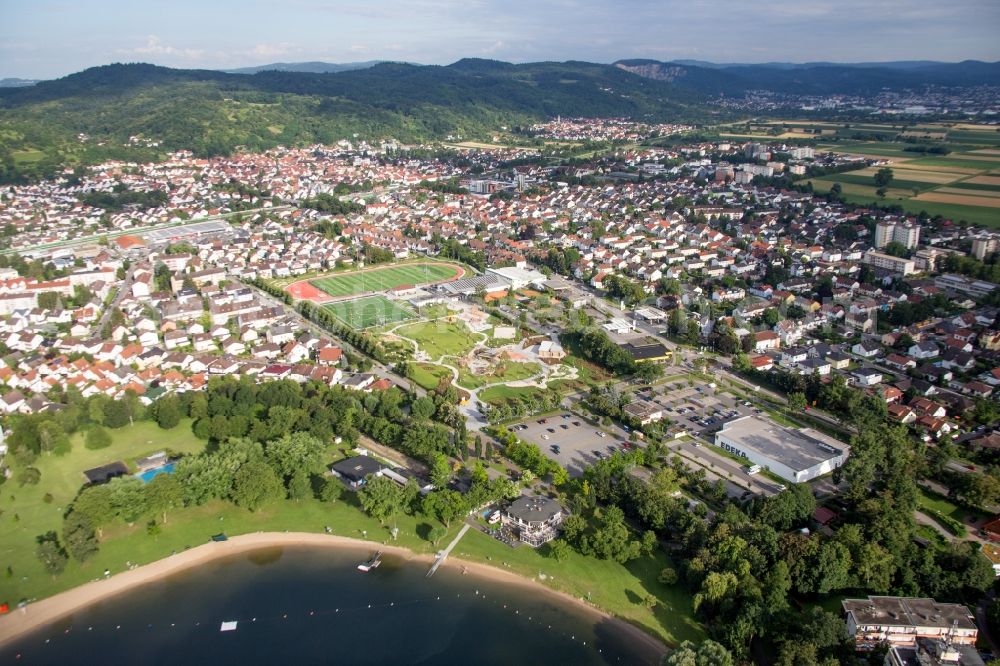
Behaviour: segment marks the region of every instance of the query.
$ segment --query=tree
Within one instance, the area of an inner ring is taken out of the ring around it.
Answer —
[[[159,427],[163,429],[170,429],[179,424],[182,416],[180,401],[176,394],[170,393],[158,399],[153,405],[153,411],[155,419]]]
[[[53,420],[43,420],[37,427],[40,449],[47,452],[61,452],[66,453],[69,449],[69,439],[67,434],[60,424]]]
[[[807,404],[805,394],[801,392],[793,392],[788,395],[788,407],[790,411],[800,412],[805,411]]]
[[[436,547],[441,539],[447,535],[447,529],[443,526],[439,525],[435,525],[428,531],[428,538],[432,543]]]
[[[561,539],[556,539],[548,543],[547,552],[548,556],[551,557],[558,562],[563,562],[569,556],[570,548],[567,542]]]
[[[84,442],[87,449],[95,450],[105,448],[111,445],[112,441],[111,435],[106,429],[99,425],[93,425],[86,429]]]
[[[786,531],[795,525],[800,524],[810,518],[816,507],[816,502],[809,484],[792,484],[788,489],[773,496],[757,499],[754,503],[754,513],[758,519],[780,531]]]
[[[676,570],[670,566],[662,569],[658,576],[658,580],[662,585],[671,586],[677,583],[678,577]]]
[[[387,519],[396,515],[402,506],[402,489],[396,482],[384,476],[371,476],[366,482],[358,494],[362,506],[367,514],[377,519],[384,524]]]
[[[84,562],[98,551],[98,544],[94,528],[89,518],[84,514],[72,510],[64,519],[63,530],[63,539],[70,556],[80,562]]]
[[[234,477],[233,482],[232,499],[239,507],[254,511],[269,502],[284,497],[284,486],[273,469],[263,461],[251,460],[239,468]]]
[[[269,465],[283,478],[288,478],[299,471],[310,472],[317,468],[322,462],[326,447],[321,440],[307,433],[294,431],[268,443],[265,448],[265,458]]]
[[[425,396],[425,397],[418,398],[412,402],[410,408],[412,417],[419,420],[425,420],[430,418],[434,413],[436,409],[434,402],[431,398]]]
[[[327,478],[320,492],[320,499],[325,502],[330,503],[334,502],[341,498],[344,488],[343,484],[337,478]]]
[[[730,653],[720,644],[714,641],[707,640],[697,647],[691,642],[686,640],[678,647],[665,656],[663,662],[663,666],[733,666],[734,661]]]
[[[36,538],[37,543],[36,554],[38,558],[42,563],[47,572],[54,576],[62,573],[68,561],[68,557],[65,551],[59,543],[57,535],[53,530]]]
[[[582,551],[586,554],[591,553],[601,559],[609,559],[621,563],[625,563],[636,558],[641,554],[642,544],[637,540],[632,539],[624,519],[624,514],[619,507],[612,505],[603,510],[600,527],[590,536],[584,537]]]
[[[896,241],[891,241],[883,247],[883,252],[892,256],[904,258],[908,256],[908,249],[903,243]]]
[[[430,476],[431,483],[437,488],[441,489],[446,487],[451,478],[452,472],[447,457],[442,454],[438,453],[434,455],[431,463]]]
[[[434,517],[441,521],[446,527],[450,527],[451,522],[467,513],[468,505],[464,496],[456,491],[450,490],[436,490],[425,496],[422,506],[423,512],[430,517]]]
[[[108,524],[115,518],[116,514],[112,500],[112,488],[108,485],[97,485],[84,488],[73,503],[71,511],[86,515],[99,534],[103,526]]]
[[[876,172],[873,178],[875,186],[879,188],[886,188],[892,181],[894,176],[892,168],[887,167],[883,167]]]
[[[294,500],[301,500],[309,498],[312,493],[312,488],[308,472],[301,469],[293,473],[288,483],[288,498]]]
[[[172,474],[158,474],[145,486],[145,494],[148,507],[151,512],[160,513],[162,523],[167,524],[167,511],[176,508],[183,506],[184,492],[177,478]]]

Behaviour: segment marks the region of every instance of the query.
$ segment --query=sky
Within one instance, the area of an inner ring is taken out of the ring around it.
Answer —
[[[393,60],[445,65],[466,56],[512,61],[579,60],[608,63],[623,58],[694,59],[714,62],[943,60],[1000,60],[1000,0],[653,0],[185,0],[0,0],[0,77],[55,78],[93,66],[117,62],[147,62],[179,68],[230,68],[280,62]]]

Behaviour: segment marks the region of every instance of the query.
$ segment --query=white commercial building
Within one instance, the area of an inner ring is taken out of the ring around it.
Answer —
[[[800,483],[808,481],[828,473],[841,466],[847,459],[849,447],[840,441],[809,428],[794,429],[782,426],[768,419],[756,416],[746,416],[726,423],[716,434],[715,444],[725,450],[742,457],[792,482]]]
[[[905,276],[916,272],[916,266],[914,260],[910,259],[902,258],[873,250],[869,250],[864,254],[863,263],[897,273]]]
[[[504,267],[500,268],[486,268],[486,275],[495,275],[505,280],[510,284],[512,289],[517,290],[521,289],[530,285],[540,288],[543,286],[547,278],[541,272],[531,269],[527,269],[515,267]]]
[[[875,231],[875,244],[876,248],[883,248],[891,242],[898,242],[908,249],[913,249],[918,245],[920,234],[920,225],[910,222],[904,222],[888,221],[882,220],[877,223]]]

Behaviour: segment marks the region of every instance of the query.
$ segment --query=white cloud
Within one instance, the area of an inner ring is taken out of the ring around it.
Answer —
[[[201,49],[178,48],[162,43],[159,37],[153,35],[149,35],[145,45],[132,48],[133,49],[119,49],[118,53],[146,56],[173,56],[190,59],[194,59],[202,57],[205,52]]]

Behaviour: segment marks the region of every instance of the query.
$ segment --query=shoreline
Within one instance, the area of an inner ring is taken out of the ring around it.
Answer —
[[[270,547],[297,546],[348,549],[377,549],[403,558],[406,562],[431,564],[436,559],[432,555],[415,553],[411,549],[342,536],[301,532],[259,532],[234,536],[223,542],[209,542],[108,578],[90,582],[11,611],[0,619],[0,646],[64,618],[85,607],[214,560]],[[442,566],[451,569],[466,569],[469,573],[488,580],[516,585],[550,595],[585,611],[588,615],[611,623],[659,658],[666,652],[666,645],[653,635],[582,600],[510,571],[457,557],[449,557]]]

